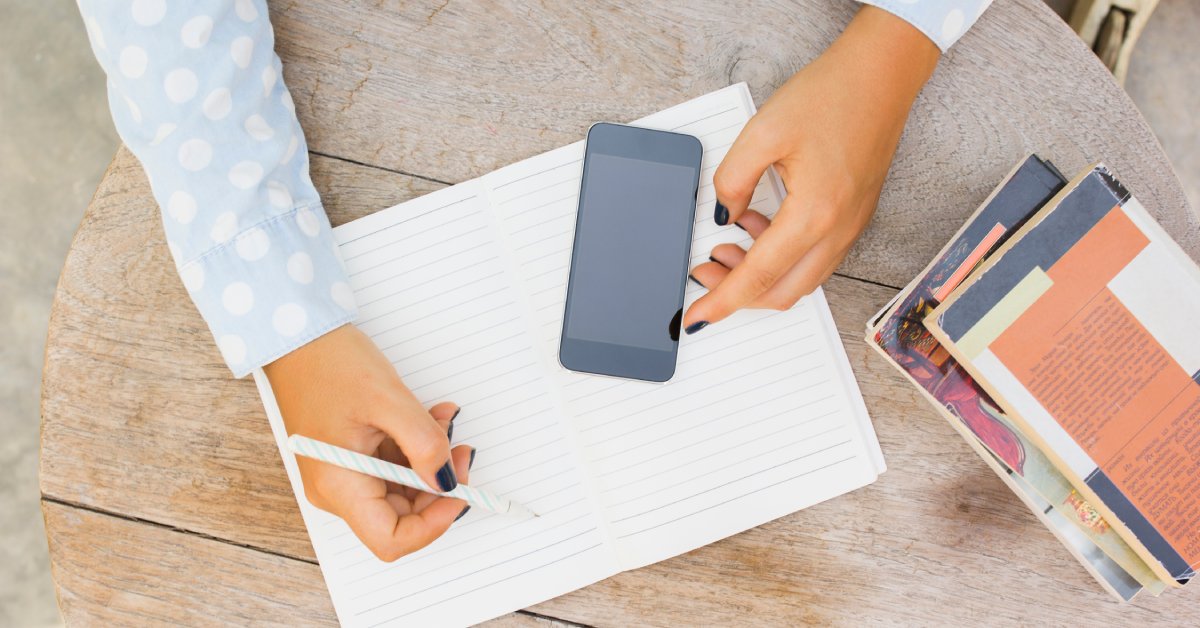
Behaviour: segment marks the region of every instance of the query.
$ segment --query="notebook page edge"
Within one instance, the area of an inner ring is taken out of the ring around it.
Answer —
[[[844,389],[848,392],[851,410],[854,414],[861,438],[860,443],[875,465],[876,477],[886,471],[886,462],[856,377],[854,375],[842,340],[838,331],[822,287],[818,287],[808,298],[813,299],[816,309],[820,312],[821,320],[834,360],[837,364]]]
[[[260,368],[254,370],[252,374],[266,413],[269,424],[282,461],[307,533],[315,554],[320,554],[318,538],[322,538],[319,528],[314,519],[318,518],[309,510],[316,510],[307,500],[294,456],[287,447],[288,434],[270,384],[264,372]],[[331,602],[339,623],[346,625],[351,619],[343,615],[343,610],[336,604],[332,603],[333,594],[330,590]],[[317,564],[321,571],[323,580],[328,591],[331,575],[323,562],[318,559]]]

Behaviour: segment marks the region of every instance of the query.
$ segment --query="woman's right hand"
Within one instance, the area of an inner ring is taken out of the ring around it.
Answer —
[[[373,342],[354,326],[347,325],[327,333],[264,367],[289,434],[298,434],[413,468],[428,485],[447,491],[467,480],[474,450],[464,445],[450,449],[447,433],[459,407],[446,401],[427,410],[417,401]],[[297,460],[307,497],[314,506],[341,517],[362,541],[380,560],[391,561],[424,547],[443,534],[468,506],[461,500],[428,494],[298,455]]]

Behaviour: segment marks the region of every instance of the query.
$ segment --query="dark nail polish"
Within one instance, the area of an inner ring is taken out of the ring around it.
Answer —
[[[691,274],[688,274],[688,278],[699,286],[703,287],[703,284]]]
[[[477,451],[476,449],[472,448],[470,454],[470,456],[468,468],[471,469],[474,463]]]
[[[728,224],[730,215],[726,207],[718,200],[715,204],[714,213],[714,220],[717,225],[724,226]]]
[[[685,334],[691,335],[699,331],[710,324],[706,321],[699,321],[688,326],[685,330]]]
[[[455,521],[457,521],[467,514],[470,509],[469,505],[464,507],[464,508],[456,518]]]
[[[457,487],[458,483],[457,478],[451,463],[447,462],[437,472],[436,477],[438,485],[442,492],[447,492],[452,490]]]
[[[454,430],[454,421],[461,411],[461,408],[458,408],[452,416],[449,421],[447,432],[447,437],[448,441],[452,441],[453,434]]]
[[[714,257],[710,255],[708,259],[712,262],[720,264],[720,262]]]
[[[741,225],[740,224],[740,223],[735,222],[734,225],[735,226],[740,229],[744,231],[747,231],[746,228]]]

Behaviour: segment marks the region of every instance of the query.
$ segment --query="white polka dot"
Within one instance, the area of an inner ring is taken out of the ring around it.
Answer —
[[[351,289],[345,282],[337,282],[332,285],[330,290],[332,298],[339,307],[348,312],[355,310],[355,299]]]
[[[161,21],[165,14],[166,10],[166,6],[164,0],[134,0],[132,4],[132,15],[135,22],[140,25],[145,26],[151,26]]]
[[[245,69],[249,66],[253,52],[254,40],[247,36],[242,36],[237,38],[232,42],[230,50],[233,61],[240,68]]]
[[[228,285],[222,292],[222,302],[225,309],[231,314],[238,316],[243,315],[248,312],[253,308],[254,300],[254,295],[250,286],[242,282],[235,282]]]
[[[313,281],[314,275],[314,268],[311,256],[304,252],[298,252],[289,257],[287,264],[287,271],[289,276],[298,283],[303,284],[309,284]]]
[[[178,152],[178,158],[181,166],[187,170],[195,172],[200,170],[208,166],[212,159],[212,146],[207,141],[199,139],[191,139],[182,143]]]
[[[218,215],[210,232],[211,238],[218,243],[223,243],[227,241],[236,234],[238,227],[238,222],[236,214],[230,210]]]
[[[280,163],[281,165],[285,165],[292,159],[298,148],[298,138],[294,135],[291,136],[288,148],[285,153],[285,154]]]
[[[284,89],[281,96],[281,104],[288,110],[293,113],[295,112],[295,108],[294,101],[287,89]]]
[[[273,314],[272,322],[275,329],[279,334],[285,337],[291,337],[297,335],[304,329],[307,324],[307,313],[303,307],[294,303],[287,303],[278,307]]]
[[[274,135],[274,131],[260,114],[253,114],[245,120],[244,127],[248,134],[255,140],[264,141],[269,139]]]
[[[195,262],[180,268],[179,273],[185,287],[189,293],[194,293],[200,290],[203,286],[205,279],[205,272],[202,264]]]
[[[177,129],[177,125],[170,123],[162,123],[157,128],[154,139],[150,142],[152,146],[156,146],[160,144],[172,133]]]
[[[960,35],[965,22],[965,16],[962,10],[956,8],[949,12],[944,20],[942,28],[942,38],[947,41],[952,40]]]
[[[264,257],[270,249],[271,243],[270,239],[266,232],[260,228],[253,228],[237,236],[235,244],[239,257],[247,261],[255,261]]]
[[[127,96],[123,96],[125,102],[130,112],[132,119],[137,123],[141,123],[143,118],[141,111],[137,104]]]
[[[264,87],[264,98],[269,95],[277,80],[277,74],[274,67],[269,64],[263,71],[261,79]]]
[[[246,359],[247,349],[245,343],[240,336],[230,334],[222,336],[218,341],[218,347],[223,358],[227,364],[236,365],[243,363]]]
[[[257,185],[261,180],[264,174],[264,170],[261,164],[257,162],[248,160],[237,163],[233,167],[229,172],[228,177],[231,184],[240,189],[249,189]]]
[[[306,208],[302,208],[296,212],[296,220],[301,231],[310,237],[316,237],[320,229],[320,224],[316,215],[310,210]]]
[[[214,90],[206,97],[203,103],[202,108],[204,115],[211,120],[220,120],[230,113],[232,105],[231,93],[229,89],[223,87]]]
[[[194,49],[200,48],[204,46],[210,38],[213,27],[213,21],[209,16],[201,15],[192,18],[185,22],[181,30],[181,38],[182,42],[186,47]]]
[[[121,50],[118,63],[121,73],[128,78],[134,79],[139,78],[145,73],[148,60],[146,52],[143,48],[136,46],[128,46]]]
[[[102,50],[107,50],[106,43],[99,23],[94,16],[88,17],[85,22],[86,28],[93,42],[95,43],[96,47]]]
[[[176,191],[169,197],[167,205],[168,214],[175,220],[181,224],[189,224],[194,219],[197,208],[197,204],[195,199],[192,195],[185,191]]]
[[[258,15],[257,9],[254,5],[251,0],[237,0],[235,4],[235,12],[243,21],[250,22],[256,19]]]
[[[288,189],[284,184],[276,181],[271,181],[267,183],[268,200],[274,206],[281,209],[286,209],[292,207],[292,198]]]
[[[164,89],[169,100],[175,103],[183,103],[194,97],[198,87],[198,80],[194,72],[186,68],[177,68],[167,73],[164,80]]]

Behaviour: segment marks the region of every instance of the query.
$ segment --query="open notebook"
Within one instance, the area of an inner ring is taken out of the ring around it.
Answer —
[[[422,403],[452,400],[463,406],[453,436],[479,449],[470,484],[515,498],[542,515],[534,520],[518,521],[473,510],[430,547],[389,564],[376,560],[342,521],[308,504],[268,382],[259,372],[255,375],[291,482],[340,621],[349,626],[470,624],[538,603],[626,570],[661,561],[873,482],[884,469],[883,457],[821,291],[785,312],[746,311],[681,341],[676,377],[665,385],[575,374],[561,369],[556,360],[583,152],[581,141],[341,226],[334,230],[361,310],[357,325],[377,343]],[[713,244],[749,241],[745,231],[714,225],[712,173],[755,108],[746,86],[739,83],[640,120],[635,124],[695,134],[705,146],[692,263],[705,260]],[[778,207],[783,188],[772,173],[760,183],[751,207],[771,216]],[[690,286],[689,303],[703,289]]]

